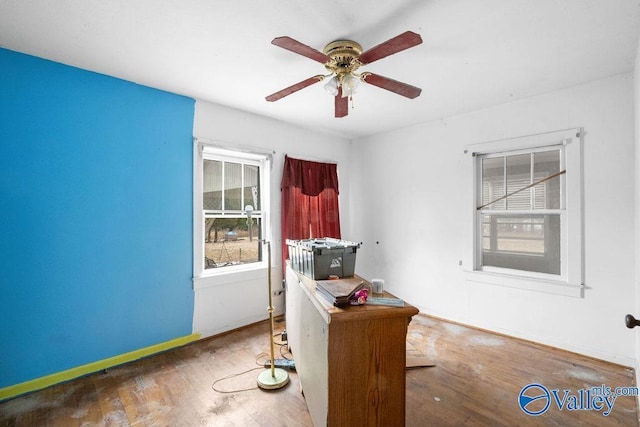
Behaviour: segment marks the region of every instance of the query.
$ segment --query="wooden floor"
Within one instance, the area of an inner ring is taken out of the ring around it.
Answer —
[[[262,369],[255,363],[264,362],[268,348],[269,323],[264,322],[228,334],[201,341],[175,350],[0,403],[0,426],[312,426],[295,372],[290,373],[290,384],[278,391],[256,390],[256,380]],[[525,426],[529,425],[580,426],[638,425],[638,412],[635,397],[617,397],[609,417],[596,410],[568,410],[571,398],[567,398],[565,408],[559,409],[553,402],[545,413],[536,417],[525,414],[518,405],[519,392],[529,383],[538,383],[550,390],[560,390],[559,396],[578,395],[579,391],[599,387],[635,386],[633,370],[561,351],[477,330],[420,315],[411,322],[407,339],[409,354],[424,354],[435,367],[407,369],[407,426]],[[276,330],[281,331],[285,324],[277,321]]]

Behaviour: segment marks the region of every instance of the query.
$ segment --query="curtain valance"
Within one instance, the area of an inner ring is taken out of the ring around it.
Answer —
[[[312,161],[291,158],[285,155],[285,160],[281,185],[281,190],[290,187],[298,187],[304,195],[311,196],[317,196],[326,189],[332,189],[339,195],[338,184],[337,165],[330,163],[323,163]]]

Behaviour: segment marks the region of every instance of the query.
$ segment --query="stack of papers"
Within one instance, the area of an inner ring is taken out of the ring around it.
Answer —
[[[364,287],[364,281],[358,278],[350,277],[352,278],[348,278],[333,280],[321,280],[317,281],[316,291],[324,297],[335,306],[341,306],[348,305],[351,297],[358,291]]]

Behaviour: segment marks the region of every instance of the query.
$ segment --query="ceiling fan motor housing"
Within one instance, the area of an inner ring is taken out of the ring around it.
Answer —
[[[337,40],[326,45],[323,51],[331,60],[325,64],[325,68],[330,72],[340,77],[345,74],[353,72],[362,65],[358,59],[362,51],[361,45],[353,41],[347,40]]]

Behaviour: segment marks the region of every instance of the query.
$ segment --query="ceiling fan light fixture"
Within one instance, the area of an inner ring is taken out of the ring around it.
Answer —
[[[348,73],[343,76],[342,81],[342,97],[349,97],[356,93],[357,89],[359,85],[359,78],[352,73]]]
[[[338,93],[338,88],[339,84],[338,80],[336,76],[333,76],[324,86],[324,90],[329,94],[335,97]]]

